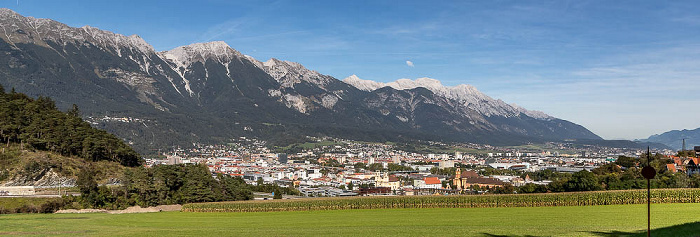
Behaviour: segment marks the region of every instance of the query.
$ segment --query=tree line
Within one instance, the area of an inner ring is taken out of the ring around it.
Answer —
[[[121,209],[131,206],[138,205],[144,207],[161,205],[180,204],[199,202],[208,202],[246,200],[253,200],[253,194],[251,189],[242,178],[219,174],[213,176],[206,165],[200,164],[181,164],[177,165],[158,165],[150,168],[138,167],[126,170],[121,180],[121,186],[113,186],[97,185],[94,172],[90,169],[85,169],[80,172],[76,184],[80,190],[81,196],[65,197],[69,203],[76,203],[81,207],[116,209]]]
[[[240,177],[234,177],[224,174],[212,174],[205,164],[179,164],[177,165],[157,165],[149,168],[139,167],[127,169],[121,179],[121,185],[109,187],[104,185],[100,186],[96,181],[94,172],[90,169],[85,169],[80,172],[76,183],[80,190],[81,195],[73,197],[63,197],[78,208],[92,208],[123,209],[130,206],[138,205],[144,207],[162,205],[181,204],[201,202],[212,202],[227,201],[250,200],[254,198],[253,192],[274,192],[274,199],[281,199],[283,194],[301,195],[298,190],[292,188],[282,187],[275,184],[264,184],[260,179],[257,185],[249,185]]]
[[[480,169],[474,166],[467,166],[461,168],[478,169],[479,174],[483,176],[502,175],[518,176],[524,179],[528,176],[535,181],[551,180],[547,185],[530,183],[518,187],[507,186],[497,189],[487,190],[493,193],[530,193],[563,192],[593,191],[639,189],[646,189],[646,181],[640,173],[643,166],[650,165],[656,169],[657,175],[650,183],[651,188],[700,188],[700,174],[688,175],[683,172],[674,172],[667,169],[665,164],[671,164],[672,160],[659,154],[653,154],[648,162],[647,155],[643,155],[639,158],[619,156],[616,161],[599,167],[590,171],[584,170],[573,173],[563,173],[547,169],[534,172],[527,172],[487,167]],[[444,175],[454,175],[457,167],[443,169],[435,167],[431,169],[431,174]],[[486,191],[487,189],[476,187],[470,188],[477,191]],[[683,154],[689,156],[695,154]]]
[[[642,167],[648,165],[654,167],[657,172],[656,177],[650,181],[651,188],[700,188],[700,175],[696,174],[690,176],[683,172],[674,172],[666,169],[666,164],[672,163],[672,159],[664,158],[661,154],[651,155],[650,162],[647,162],[647,156],[643,155],[639,158],[620,156],[615,162],[604,165],[590,171],[580,171],[572,174],[555,172],[550,170],[544,170],[536,172],[527,172],[520,175],[524,178],[527,175],[534,180],[538,181],[543,180],[551,180],[552,182],[547,185],[527,184],[518,188],[518,193],[553,192],[588,191],[611,190],[643,189],[647,187],[647,183],[641,174]]]
[[[55,152],[65,156],[77,156],[89,161],[100,161],[104,160],[117,162],[125,166],[139,166],[142,162],[140,157],[132,148],[117,137],[102,130],[94,128],[80,118],[80,111],[75,104],[72,109],[65,113],[58,110],[54,101],[47,97],[31,98],[24,94],[15,92],[13,88],[8,94],[0,85],[0,140],[8,146],[12,143],[20,144],[24,148]]]

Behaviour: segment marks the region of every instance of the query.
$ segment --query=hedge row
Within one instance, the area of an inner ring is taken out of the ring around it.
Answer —
[[[66,202],[61,198],[45,198],[23,197],[0,197],[0,214],[27,213],[52,213],[64,207]]]
[[[619,190],[614,191],[563,193],[529,194],[487,195],[417,196],[385,196],[338,198],[314,198],[283,200],[251,201],[220,202],[210,203],[191,203],[183,206],[183,211],[188,212],[264,212],[287,211],[328,210],[363,209],[412,208],[475,208],[498,207],[530,207],[553,206],[578,206],[632,204],[642,204],[647,202],[647,190]],[[651,203],[700,203],[700,189],[656,189],[651,191]]]

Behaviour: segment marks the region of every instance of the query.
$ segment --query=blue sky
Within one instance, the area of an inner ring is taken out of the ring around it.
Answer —
[[[126,35],[138,34],[153,45],[156,50],[166,50],[191,43],[222,40],[243,53],[264,61],[272,57],[301,63],[309,68],[341,79],[353,74],[365,79],[387,82],[402,78],[430,77],[440,80],[446,85],[471,84],[488,95],[580,124],[606,139],[636,139],[674,129],[692,129],[700,126],[700,1],[414,1],[172,1],[48,1],[0,0],[0,6],[12,9],[23,15],[57,20],[75,27],[88,25]]]

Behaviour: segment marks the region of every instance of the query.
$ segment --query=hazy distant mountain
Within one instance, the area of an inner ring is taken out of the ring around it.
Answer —
[[[653,135],[646,139],[642,139],[641,141],[648,142],[654,142],[664,144],[676,150],[681,150],[682,148],[683,139],[685,139],[686,145],[686,149],[692,150],[694,146],[700,146],[700,127],[692,130],[674,130],[670,131],[660,134]]]
[[[537,111],[532,111],[491,98],[466,84],[448,88],[435,79],[400,80],[390,83],[373,82],[351,77],[342,81],[306,68],[302,64],[274,59],[263,62],[242,54],[222,42],[197,43],[158,53],[139,36],[125,36],[87,26],[74,28],[52,20],[24,17],[8,9],[0,9],[0,39],[0,84],[32,96],[45,95],[55,99],[59,108],[68,109],[74,102],[96,126],[114,133],[132,143],[141,151],[175,144],[220,141],[239,136],[255,136],[272,140],[309,135],[342,137],[361,140],[386,140],[423,139],[498,144],[514,144],[571,139],[601,139],[584,127]]]

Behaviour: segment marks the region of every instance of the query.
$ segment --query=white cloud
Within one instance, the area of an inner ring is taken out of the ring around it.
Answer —
[[[244,17],[233,19],[211,26],[200,36],[200,40],[197,42],[208,42],[213,40],[220,39],[219,40],[225,37],[232,35],[232,34],[240,32],[241,28],[248,24],[251,24],[251,19]]]
[[[406,65],[410,67],[414,67],[414,63],[412,61],[408,61],[407,59],[406,64]]]

